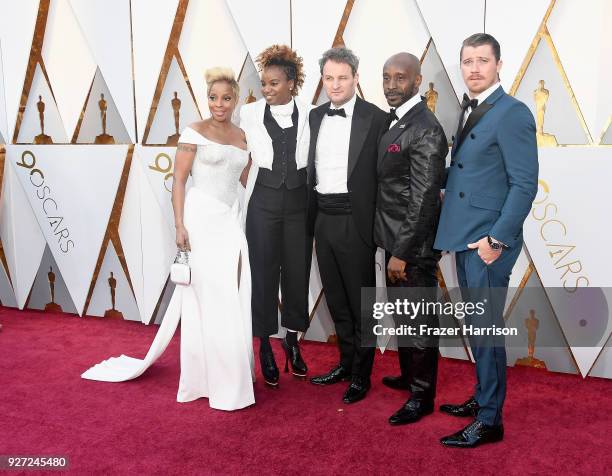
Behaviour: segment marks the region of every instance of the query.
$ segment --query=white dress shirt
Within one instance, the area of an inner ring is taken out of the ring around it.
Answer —
[[[495,91],[500,87],[500,82],[498,81],[490,87],[481,93],[473,99],[478,99],[478,106],[483,102]],[[463,122],[464,126],[467,119],[472,111],[472,107],[468,107],[464,113]]]
[[[319,131],[315,154],[316,177],[317,183],[315,190],[321,194],[340,193],[348,193],[347,182],[348,156],[353,112],[356,101],[356,94],[351,99],[341,106],[337,107],[331,104],[329,109],[344,109],[346,117],[324,115]]]
[[[422,101],[421,96],[417,93],[411,98],[396,109],[395,112],[398,118],[397,120],[393,120],[388,128],[390,129],[410,110],[415,106]]]
[[[279,126],[284,129],[287,128],[292,127],[293,123],[291,117],[293,113],[294,109],[294,99],[292,98],[289,103],[282,105],[270,105],[270,111],[273,117],[276,121]]]

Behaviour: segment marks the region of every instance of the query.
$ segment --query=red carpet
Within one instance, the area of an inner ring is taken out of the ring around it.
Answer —
[[[115,384],[81,380],[79,374],[104,358],[122,353],[143,357],[157,329],[136,323],[0,309],[0,455],[20,454],[67,455],[74,474],[379,474],[383,473],[470,474],[548,474],[553,473],[608,474],[612,465],[612,395],[612,381],[557,374],[525,368],[509,369],[504,442],[469,450],[446,449],[438,443],[440,437],[461,427],[468,422],[436,412],[414,426],[390,427],[386,419],[405,401],[405,394],[388,389],[380,383],[381,377],[398,371],[395,352],[376,357],[372,388],[366,400],[350,406],[341,403],[344,384],[322,389],[282,374],[279,390],[265,389],[260,378],[256,384],[256,406],[232,413],[211,410],[206,399],[184,404],[175,403],[179,372],[179,342],[177,337],[154,367],[138,380]],[[438,402],[458,402],[468,396],[474,381],[472,364],[442,358],[440,368]],[[303,352],[312,374],[325,371],[337,361],[337,351],[332,345],[304,343]],[[281,346],[276,346],[277,363],[281,363]]]

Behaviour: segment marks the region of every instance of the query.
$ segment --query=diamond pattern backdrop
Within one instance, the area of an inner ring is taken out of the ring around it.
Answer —
[[[496,35],[502,46],[502,86],[536,112],[535,96],[540,84],[548,91],[544,129],[558,146],[541,147],[540,192],[525,226],[525,249],[514,270],[511,285],[517,288],[508,298],[506,320],[520,324],[533,310],[541,321],[541,328],[558,336],[564,347],[536,351],[549,370],[612,378],[612,354],[607,347],[612,331],[610,319],[597,323],[605,331],[599,343],[589,348],[572,346],[578,332],[566,318],[567,304],[553,298],[547,290],[552,287],[612,286],[612,253],[592,240],[611,235],[608,198],[602,193],[612,176],[612,5],[606,0],[520,0],[512,3],[505,0],[274,0],[265,5],[249,0],[25,0],[18,3],[0,0],[0,167],[2,182],[0,205],[0,299],[3,305],[160,323],[172,287],[167,284],[169,267],[174,251],[169,190],[177,133],[192,121],[208,116],[204,71],[218,65],[233,67],[241,85],[240,103],[260,96],[254,58],[271,43],[288,43],[303,56],[307,75],[301,98],[316,105],[324,102],[317,62],[321,52],[334,45],[345,44],[360,56],[360,95],[387,110],[381,86],[381,68],[387,56],[404,50],[421,57],[424,77],[421,95],[431,88],[438,93],[436,111],[450,141],[464,88],[459,71],[459,48],[464,37],[481,30]],[[334,343],[334,332],[315,260],[311,275],[310,306],[311,327],[303,338]],[[456,284],[452,259],[445,257],[440,264],[440,284],[450,287]],[[470,360],[469,348],[460,342],[458,347],[440,349],[445,356]],[[512,349],[510,363],[526,354],[526,349]],[[393,340],[379,343],[382,351],[395,346]]]

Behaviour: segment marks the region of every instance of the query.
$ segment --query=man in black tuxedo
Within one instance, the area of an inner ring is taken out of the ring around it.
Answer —
[[[448,152],[448,143],[441,125],[418,93],[422,79],[419,59],[410,53],[399,53],[389,58],[384,65],[383,74],[384,93],[391,108],[388,121],[389,127],[381,137],[378,156],[378,193],[374,235],[376,244],[385,249],[387,268],[387,288],[389,301],[406,298],[434,302],[436,298],[437,281],[436,272],[440,253],[432,248],[441,208],[440,192],[445,172],[445,158]],[[401,373],[400,377],[383,377],[383,383],[391,388],[409,390],[411,395],[405,404],[388,419],[391,425],[412,423],[433,412],[436,385],[438,354],[438,337],[418,334],[397,341]],[[408,324],[419,330],[421,324],[436,327],[438,322],[437,316],[422,313],[405,322],[397,318],[396,325]]]
[[[315,239],[317,259],[327,303],[335,326],[340,352],[340,363],[326,374],[311,379],[312,384],[327,385],[350,379],[350,384],[342,399],[346,403],[352,403],[363,399],[370,387],[370,377],[374,358],[375,342],[364,343],[362,336],[361,288],[375,286],[373,226],[377,188],[377,175],[376,171],[378,138],[385,125],[386,114],[376,106],[356,96],[358,58],[347,48],[334,48],[325,52],[320,61],[323,85],[330,101],[312,110],[310,114],[310,128],[311,136],[308,166],[309,203],[308,222]]]

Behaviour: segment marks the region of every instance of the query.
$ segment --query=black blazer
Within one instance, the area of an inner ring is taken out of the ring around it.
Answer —
[[[360,236],[368,246],[374,247],[373,234],[373,227],[377,189],[377,171],[378,139],[386,124],[386,113],[373,104],[357,97],[352,117],[347,174],[347,186],[350,197],[353,217]],[[310,133],[310,142],[308,164],[308,231],[314,235],[314,227],[317,211],[317,203],[315,187],[316,179],[315,158],[318,136],[322,120],[330,106],[330,101],[312,110],[309,117]]]
[[[440,255],[433,247],[441,208],[440,191],[445,176],[445,158],[449,149],[443,129],[433,113],[426,106],[426,102],[422,101],[409,110],[391,129],[382,135],[379,146],[378,161],[378,194],[374,234],[376,244],[402,260],[413,263],[421,259],[439,259]]]

